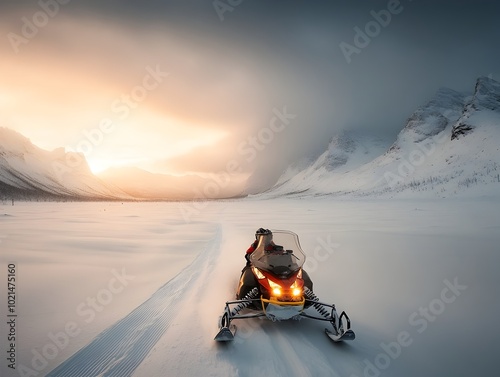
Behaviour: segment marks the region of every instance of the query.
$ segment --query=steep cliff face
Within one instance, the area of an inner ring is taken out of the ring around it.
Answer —
[[[482,77],[477,80],[473,96],[465,106],[460,118],[454,126],[452,130],[451,138],[454,139],[467,134],[474,130],[474,116],[479,113],[490,112],[500,112],[500,83],[488,77]]]
[[[455,123],[459,118],[462,112],[463,107],[465,103],[465,95],[447,88],[439,89],[434,98],[425,105],[416,110],[407,121],[406,125],[398,136],[392,148],[399,148],[401,144],[408,143],[417,143],[429,138],[433,137],[441,132],[451,124]]]

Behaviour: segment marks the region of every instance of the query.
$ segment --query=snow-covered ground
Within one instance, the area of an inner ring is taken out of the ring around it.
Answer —
[[[494,199],[335,199],[324,197],[304,199],[243,200],[202,203],[22,203],[0,205],[0,314],[1,376],[315,376],[462,376],[498,374],[497,356],[500,273],[500,200]],[[224,302],[233,298],[245,251],[253,239],[253,232],[258,226],[296,231],[309,258],[305,265],[313,280],[315,291],[322,301],[334,303],[350,315],[357,338],[351,343],[335,344],[323,334],[324,324],[306,320],[277,323],[261,320],[235,323],[239,329],[234,343],[221,345],[213,341]],[[7,368],[7,263],[16,264],[16,371]]]

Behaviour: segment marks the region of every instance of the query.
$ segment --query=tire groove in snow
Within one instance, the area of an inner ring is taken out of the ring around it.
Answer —
[[[199,272],[204,270],[220,252],[221,234],[221,229],[219,225],[215,232],[215,236],[209,241],[205,249],[201,251],[194,261],[177,275],[156,291],[151,297],[125,317],[111,326],[100,334],[90,343],[65,361],[48,374],[47,377],[87,377],[91,376],[106,377],[126,377],[131,375],[144,359],[168,328],[171,322],[177,315],[178,308],[175,304],[178,299],[192,289],[196,281],[200,279]]]

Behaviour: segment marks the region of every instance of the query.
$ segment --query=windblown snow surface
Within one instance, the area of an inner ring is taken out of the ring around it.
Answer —
[[[464,376],[497,374],[500,303],[498,299],[500,254],[500,207],[498,198],[430,200],[335,200],[324,198],[251,200],[187,203],[22,203],[0,205],[1,288],[1,376],[137,376]],[[213,339],[225,301],[233,299],[245,252],[259,226],[296,231],[308,256],[306,267],[314,282],[314,290],[322,301],[333,303],[350,315],[357,338],[349,343],[335,344],[323,334],[325,324],[307,320],[274,323],[259,319],[235,322],[239,329],[233,343],[217,344]],[[17,274],[16,371],[7,366],[6,287],[7,263],[15,263]]]

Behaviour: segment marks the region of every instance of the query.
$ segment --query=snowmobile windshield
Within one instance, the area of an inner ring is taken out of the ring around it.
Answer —
[[[305,261],[305,255],[301,248],[297,234],[289,231],[273,231],[272,234],[260,235],[256,249],[250,256],[250,260],[253,265],[258,268],[272,273],[276,275],[286,277],[300,269],[303,265]]]

